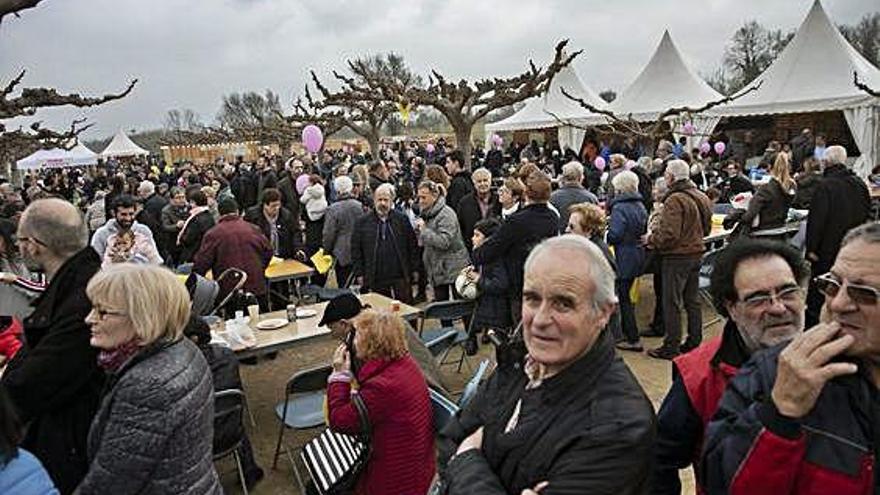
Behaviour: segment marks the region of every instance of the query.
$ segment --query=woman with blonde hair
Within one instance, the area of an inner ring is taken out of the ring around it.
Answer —
[[[509,177],[504,180],[502,185],[498,190],[498,196],[502,209],[502,219],[505,219],[520,209],[524,200],[525,190],[525,185],[517,178],[513,177]]]
[[[788,215],[788,210],[794,199],[796,191],[796,184],[790,173],[789,156],[785,153],[778,153],[770,171],[770,180],[759,188],[751,199],[747,210],[740,215],[733,213],[729,215],[730,219],[725,219],[725,227],[736,221],[737,215],[739,224],[737,228],[741,233],[748,233],[755,230],[771,229],[783,226],[786,222]]]
[[[391,313],[365,310],[354,319],[353,357],[344,344],[337,349],[333,361],[334,370],[327,383],[329,428],[349,435],[360,433],[361,426],[359,413],[350,396],[357,392],[365,405],[370,426],[371,450],[370,457],[356,484],[354,494],[406,495],[427,492],[435,472],[434,438],[432,424],[432,411],[426,382],[418,365],[408,352],[405,334],[405,324],[400,317]],[[355,379],[359,388],[353,393],[351,383]],[[353,370],[351,360],[357,363]]]
[[[157,266],[123,263],[110,266],[96,274],[89,283],[85,292],[93,306],[85,321],[91,326],[91,345],[99,349],[98,362],[108,375],[104,396],[89,431],[87,446],[89,471],[77,489],[77,494],[120,493],[173,493],[216,494],[222,493],[212,459],[213,415],[213,388],[210,370],[201,352],[190,340],[182,337],[190,312],[190,300],[185,286],[169,270]]]

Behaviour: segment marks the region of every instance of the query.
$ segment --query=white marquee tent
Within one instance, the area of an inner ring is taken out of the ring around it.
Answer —
[[[874,98],[857,88],[853,82],[854,71],[869,87],[880,88],[880,70],[872,65],[847,42],[830,20],[820,2],[816,0],[794,37],[774,62],[755,81],[761,81],[761,87],[729,104],[711,110],[715,115],[736,116],[835,111],[842,111],[861,155],[854,168],[861,176],[866,176],[874,165],[880,162],[880,99]]]
[[[65,150],[60,148],[56,148],[45,150],[40,150],[16,162],[16,168],[20,170],[31,170],[43,168],[56,168],[73,167],[93,165],[97,164],[97,155],[81,143],[79,143],[70,150]]]
[[[492,132],[530,130],[557,128],[559,144],[563,149],[567,146],[573,150],[578,151],[585,134],[584,130],[563,123],[575,123],[580,126],[597,117],[561,93],[562,87],[570,95],[581,98],[598,108],[607,108],[607,103],[603,100],[591,89],[584,84],[573,68],[569,65],[560,70],[553,79],[547,92],[540,96],[529,99],[524,107],[506,119],[486,125],[487,141]]]
[[[105,150],[101,154],[101,158],[141,156],[149,155],[149,151],[142,148],[133,142],[125,133],[121,128],[115,135]]]

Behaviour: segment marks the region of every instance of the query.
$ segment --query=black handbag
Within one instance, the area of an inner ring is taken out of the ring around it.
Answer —
[[[361,426],[361,434],[356,436],[340,433],[327,428],[315,438],[305,444],[300,455],[318,491],[323,495],[345,494],[353,488],[369,459],[371,430],[366,405],[358,393],[352,393],[351,400],[357,411]]]

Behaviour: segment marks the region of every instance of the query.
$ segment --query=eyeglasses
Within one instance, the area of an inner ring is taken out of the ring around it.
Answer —
[[[16,240],[17,243],[28,242],[34,243],[42,246],[46,246],[46,244],[42,241],[34,237],[18,236],[17,235]]]
[[[740,300],[748,309],[757,310],[768,308],[776,301],[785,305],[800,302],[802,298],[803,290],[800,286],[795,285],[782,288],[772,292],[761,292],[754,294]]]
[[[880,289],[865,285],[853,284],[845,280],[841,281],[836,276],[829,272],[815,278],[814,281],[819,292],[828,298],[832,298],[836,297],[842,287],[845,286],[847,295],[850,299],[858,305],[876,305],[880,296]]]
[[[97,307],[93,307],[92,310],[95,313],[99,320],[104,320],[108,316],[128,316],[124,312],[118,311],[105,310]]]

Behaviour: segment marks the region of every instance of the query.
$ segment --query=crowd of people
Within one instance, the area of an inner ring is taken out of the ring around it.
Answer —
[[[866,493],[876,491],[878,364],[880,225],[868,222],[871,206],[867,185],[848,168],[846,150],[804,135],[792,151],[774,144],[746,177],[741,162],[662,140],[648,157],[631,142],[586,140],[581,154],[535,143],[478,149],[470,158],[440,142],[428,148],[415,142],[384,148],[378,158],[338,151],[209,163],[111,162],[91,170],[67,169],[25,177],[22,187],[0,183],[0,257],[2,261],[0,355],[6,364],[0,385],[0,487],[21,486],[26,493],[221,493],[212,457],[223,434],[214,422],[214,391],[241,387],[235,354],[214,347],[190,289],[173,274],[244,271],[243,300],[255,299],[262,311],[289,294],[268,290],[264,271],[274,257],[309,261],[319,249],[333,256],[336,282],[410,303],[470,298],[476,301],[463,349],[475,355],[490,333],[500,335],[498,367],[476,395],[435,438],[428,388],[447,393],[436,364],[416,333],[397,316],[363,307],[352,293],[330,301],[322,321],[339,341],[327,387],[327,424],[336,431],[358,434],[362,428],[353,393],[364,403],[370,420],[372,456],[353,489],[360,494],[425,494],[434,483],[442,493],[679,493],[678,470],[693,465],[700,493]],[[618,352],[643,352],[642,335],[663,336],[663,343],[646,355],[672,361],[673,383],[657,413]],[[711,301],[727,322],[720,336],[704,342],[699,276],[709,268]],[[779,236],[755,240],[754,233],[784,225],[792,207],[807,210],[801,252]],[[707,239],[715,212],[724,212],[731,240],[706,265]],[[251,487],[263,477],[246,437],[238,449]],[[654,300],[632,298],[642,275],[652,273]],[[636,306],[654,304],[651,325],[639,329]],[[220,291],[231,292],[231,281],[221,281]]]

